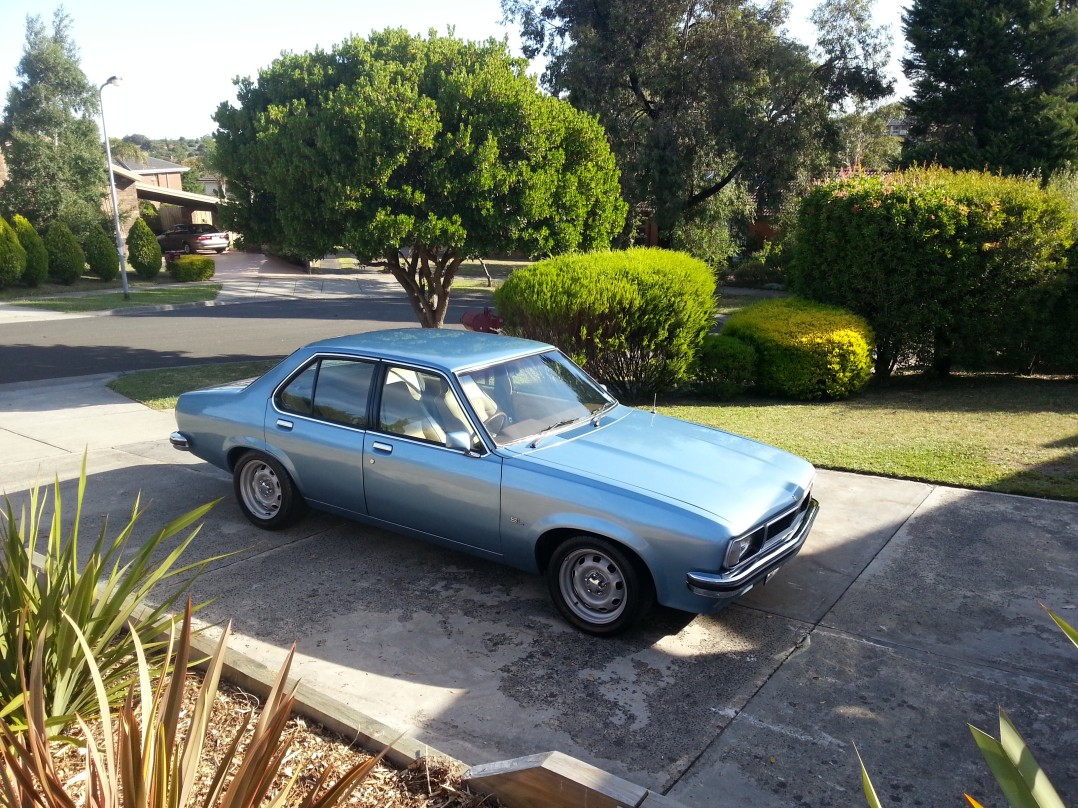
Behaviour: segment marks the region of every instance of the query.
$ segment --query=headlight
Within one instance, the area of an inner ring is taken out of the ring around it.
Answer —
[[[735,567],[742,560],[752,554],[759,549],[766,527],[762,527],[742,536],[731,539],[728,545],[723,565],[727,568]]]

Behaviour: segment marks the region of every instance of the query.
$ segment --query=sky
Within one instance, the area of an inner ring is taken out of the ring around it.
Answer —
[[[515,27],[501,25],[500,0],[287,0],[219,0],[215,3],[171,7],[127,0],[67,0],[62,4],[72,20],[71,37],[79,49],[81,68],[96,87],[114,75],[122,77],[121,85],[105,87],[102,94],[108,135],[115,138],[137,133],[152,138],[198,138],[216,129],[212,116],[221,101],[235,102],[234,77],[254,77],[284,51],[300,53],[319,47],[326,49],[354,34],[363,36],[388,27],[404,27],[418,34],[453,26],[458,37],[471,40],[508,38],[511,52],[521,55]],[[25,44],[25,22],[28,15],[40,15],[50,28],[54,5],[35,0],[0,0],[0,85],[4,92],[17,81],[16,69]],[[908,0],[877,0],[875,22],[890,26],[895,45],[890,73],[901,80],[897,59],[902,55],[900,12]],[[807,17],[818,0],[792,0],[793,9],[788,27],[792,36],[811,43],[814,31]]]

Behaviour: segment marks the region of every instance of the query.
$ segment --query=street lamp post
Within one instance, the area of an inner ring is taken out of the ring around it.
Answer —
[[[130,298],[128,283],[126,260],[119,217],[117,195],[109,140],[106,127],[103,103],[103,90],[106,86],[119,84],[122,79],[118,76],[112,76],[99,87],[99,96],[101,111],[102,132],[104,137],[114,224],[116,244],[119,258],[123,297],[125,300]]]

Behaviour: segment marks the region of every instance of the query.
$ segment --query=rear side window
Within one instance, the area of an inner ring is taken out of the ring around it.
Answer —
[[[367,428],[367,407],[374,366],[369,362],[325,358],[312,363],[282,389],[275,400],[281,410],[354,427]]]

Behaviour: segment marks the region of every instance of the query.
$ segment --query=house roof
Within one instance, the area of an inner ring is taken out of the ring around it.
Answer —
[[[142,181],[142,176],[114,160],[113,165],[114,176],[122,178],[133,184],[138,198],[177,205],[197,210],[203,210],[216,211],[220,201],[216,196],[195,193],[163,187]]]
[[[115,158],[114,162],[133,172],[141,174],[148,173],[182,173],[190,170],[189,167],[165,160],[153,157],[148,157],[144,160]]]

